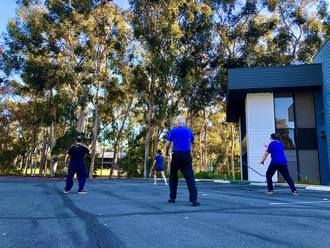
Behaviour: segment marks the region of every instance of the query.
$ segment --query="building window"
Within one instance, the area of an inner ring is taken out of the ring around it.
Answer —
[[[291,170],[293,178],[301,179],[296,172],[302,175],[308,174],[310,179],[319,180],[319,174],[318,149],[317,134],[315,118],[315,109],[313,92],[291,92],[289,93],[275,93],[274,96],[275,120],[276,133],[280,134],[280,140],[284,145],[286,155],[290,154],[290,158],[288,158],[288,165]]]
[[[275,119],[276,129],[284,129],[293,128],[295,127],[294,118],[293,98],[292,93],[279,93],[275,94]]]
[[[277,133],[280,135],[280,140],[283,144],[286,150],[287,149],[296,149],[295,134],[294,129],[277,129],[276,132]]]

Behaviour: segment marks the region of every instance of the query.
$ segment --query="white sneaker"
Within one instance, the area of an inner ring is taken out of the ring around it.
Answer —
[[[156,185],[158,183],[154,182],[153,185]]]
[[[167,181],[165,184],[166,185],[168,185]]]

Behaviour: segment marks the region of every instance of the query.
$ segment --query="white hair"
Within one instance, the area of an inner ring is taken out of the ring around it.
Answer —
[[[176,116],[176,120],[177,124],[185,124],[185,118],[181,116],[178,116],[177,118]]]

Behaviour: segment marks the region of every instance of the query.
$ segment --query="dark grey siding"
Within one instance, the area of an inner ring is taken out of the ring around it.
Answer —
[[[318,53],[314,58],[314,63],[322,63],[323,85],[323,94],[324,112],[324,116],[325,124],[324,129],[326,136],[327,144],[328,164],[328,170],[329,172],[330,150],[330,138],[329,140],[330,134],[330,40],[328,40],[323,46]],[[330,181],[329,175],[328,177],[328,181]]]
[[[306,65],[295,65],[287,66],[269,67],[251,68],[229,69],[229,74],[228,90],[239,89],[252,89],[294,87],[303,87],[318,86],[322,85],[322,81],[321,64],[308,64]]]
[[[318,148],[319,148],[318,153],[319,157],[320,171],[321,183],[324,185],[329,185],[330,174],[329,171],[328,154],[327,143],[325,135],[325,131],[324,128],[325,128],[323,99],[322,92],[320,91],[316,91],[315,93],[314,91],[315,110],[316,124],[317,128]]]

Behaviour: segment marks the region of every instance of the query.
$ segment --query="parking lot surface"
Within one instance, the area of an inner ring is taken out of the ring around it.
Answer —
[[[188,192],[184,181],[180,181],[176,203],[167,203],[169,190],[161,180],[154,186],[152,180],[88,180],[85,189],[89,193],[85,195],[76,194],[77,180],[70,194],[63,194],[64,180],[11,177],[0,177],[0,248],[34,247],[61,247],[65,248],[76,247],[99,247],[124,248],[139,247],[172,248],[251,247],[291,247],[330,248],[330,192],[299,190],[300,195],[296,197],[292,196],[289,187],[276,186],[274,195],[264,195],[265,187],[236,184],[221,184],[210,182],[197,182],[198,196],[201,205],[193,208],[188,201]]]

